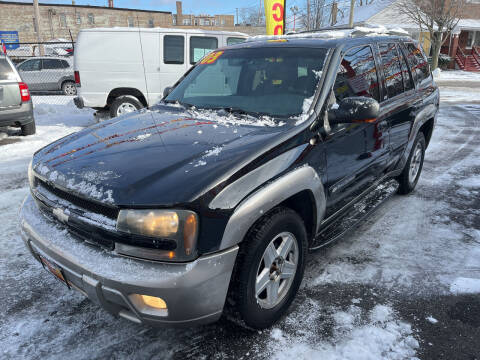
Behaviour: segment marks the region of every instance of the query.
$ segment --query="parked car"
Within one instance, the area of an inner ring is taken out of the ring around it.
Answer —
[[[420,47],[410,37],[367,35],[352,29],[342,37],[325,38],[329,32],[262,39],[220,49],[206,56],[169,90],[161,103],[151,108],[100,123],[52,143],[34,154],[29,173],[31,192],[23,204],[21,219],[23,239],[34,257],[70,288],[77,289],[113,314],[135,322],[153,325],[194,325],[217,320],[225,310],[252,328],[267,328],[284,314],[294,298],[303,278],[308,249],[317,249],[342,236],[344,228],[332,233],[332,227],[357,224],[368,212],[366,197],[384,190],[406,194],[414,190],[421,172],[426,149],[431,138],[439,105],[439,91],[432,78],[427,61]]]
[[[18,71],[33,93],[61,92],[65,95],[72,96],[77,94],[71,58],[65,57],[36,57],[22,62],[17,67]]]
[[[28,87],[22,80],[15,67],[6,54],[0,53],[0,126],[20,126],[22,135],[34,135],[36,130],[34,118],[32,102]]]
[[[216,48],[243,41],[249,36],[236,32],[208,31],[192,29],[134,28],[96,28],[81,30],[78,36],[74,56],[74,68],[79,95],[74,102],[79,108],[88,107],[98,110],[108,110],[112,117],[124,114],[157,103],[162,97],[163,89],[173,84],[194,64],[205,55]]]

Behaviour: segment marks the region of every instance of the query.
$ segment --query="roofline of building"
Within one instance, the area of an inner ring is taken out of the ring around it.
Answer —
[[[93,9],[111,10],[124,11],[147,12],[148,13],[154,13],[173,14],[169,11],[158,11],[154,10],[134,9],[125,8],[111,7],[100,6],[84,5],[60,4],[40,3],[39,2],[39,6],[58,7],[82,8]],[[9,4],[27,6],[32,6],[32,4],[23,2],[11,1],[2,1],[0,0],[0,4]]]

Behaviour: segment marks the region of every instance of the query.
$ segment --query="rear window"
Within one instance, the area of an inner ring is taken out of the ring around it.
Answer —
[[[430,73],[429,66],[427,60],[424,56],[420,48],[413,43],[407,43],[405,44],[407,51],[407,59],[411,69],[412,74],[415,74],[416,80],[418,84],[423,80],[429,77]]]
[[[12,80],[16,80],[16,76],[15,73],[10,65],[5,58],[0,58],[0,81]]]
[[[165,64],[184,64],[184,44],[185,40],[184,36],[172,35],[165,35],[163,42],[163,56]]]
[[[215,37],[198,37],[192,36],[190,39],[190,64],[194,64],[201,59],[206,55],[217,48],[218,48],[218,39]]]

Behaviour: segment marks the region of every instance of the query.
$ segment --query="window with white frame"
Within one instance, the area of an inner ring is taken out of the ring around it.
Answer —
[[[89,13],[88,15],[87,13],[88,23],[91,24],[95,24],[95,20],[94,15],[93,13]]]
[[[76,23],[77,25],[81,25],[82,21],[81,16],[81,14],[77,13],[76,16]]]
[[[66,28],[67,27],[66,14],[62,13],[61,15],[60,13],[60,25],[62,28]]]
[[[129,16],[127,19],[128,25],[128,27],[134,27],[134,20],[133,16]]]

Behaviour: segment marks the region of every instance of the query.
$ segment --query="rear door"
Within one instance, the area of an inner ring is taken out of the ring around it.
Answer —
[[[61,86],[61,81],[63,77],[69,76],[63,64],[60,59],[42,59],[42,67],[41,76],[43,80],[42,86],[44,91],[55,91],[60,90]]]
[[[30,59],[20,64],[18,68],[20,74],[24,82],[28,85],[29,89],[33,91],[37,91],[42,89],[42,82],[41,75],[42,59]]]
[[[161,35],[161,61],[160,70],[161,86],[162,92],[165,87],[173,85],[188,69],[187,48],[186,33],[170,33]]]
[[[21,105],[21,99],[17,75],[13,69],[13,65],[9,62],[5,56],[0,56],[0,110]]]
[[[221,36],[214,36],[216,35],[207,36],[189,35],[189,49],[188,53],[189,57],[189,67],[193,65],[201,59],[206,55],[218,48],[221,44]]]

